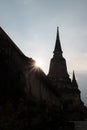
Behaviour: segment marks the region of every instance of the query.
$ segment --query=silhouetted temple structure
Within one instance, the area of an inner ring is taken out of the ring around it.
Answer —
[[[67,68],[66,61],[63,56],[63,52],[61,46],[59,35],[59,31],[57,27],[57,32],[56,41],[55,45],[53,58],[51,59],[49,72],[47,76],[45,74],[40,68],[36,68],[35,65],[35,61],[31,58],[26,57],[16,45],[9,37],[0,26],[0,103],[4,102],[5,101],[9,98],[12,98],[13,100],[17,100],[20,98],[36,100],[42,102],[44,101],[48,103],[49,104],[54,104],[59,107],[65,113],[63,114],[68,114],[68,118],[73,119],[79,119],[80,117],[80,115],[84,108],[84,105],[82,101],[81,102],[80,91],[75,77],[75,73],[73,71],[73,79],[71,80],[67,71]]]
[[[67,71],[67,67],[65,58],[63,56],[63,52],[61,46],[59,35],[59,31],[57,26],[57,30],[56,41],[54,50],[53,54],[54,53],[52,60],[51,58],[49,73],[48,72],[48,77],[53,85],[55,85],[58,90],[59,92],[60,90],[61,95],[61,99],[63,107],[64,110],[69,112],[73,112],[71,111],[76,110],[80,112],[84,107],[83,102],[81,100],[80,93],[81,93],[78,87],[77,81],[76,80],[74,70],[73,73],[73,77],[72,81],[69,77],[69,75]],[[79,114],[78,112],[74,113],[73,114],[73,115],[78,113]],[[78,118],[78,115],[77,116]]]

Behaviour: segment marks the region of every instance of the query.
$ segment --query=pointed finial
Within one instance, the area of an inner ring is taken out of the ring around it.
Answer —
[[[59,27],[57,25],[57,35],[56,39],[59,38]]]
[[[73,80],[75,80],[75,73],[73,69]]]
[[[57,31],[59,31],[59,26],[57,26]]]
[[[78,85],[75,77],[75,72],[73,70],[73,74],[72,83],[73,87],[77,87],[78,89]]]
[[[59,28],[57,25],[57,33],[59,29]]]
[[[55,46],[54,53],[57,52],[61,52],[62,53],[61,45],[59,35],[59,27],[57,25],[57,30],[56,41]]]

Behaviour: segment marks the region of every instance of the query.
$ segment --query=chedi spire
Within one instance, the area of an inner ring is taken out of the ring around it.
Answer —
[[[53,54],[54,52],[54,54],[52,59],[51,59],[49,71],[48,76],[51,78],[49,79],[53,79],[57,82],[60,80],[67,80],[69,77],[67,70],[67,68],[66,61],[62,55],[62,51],[61,46],[59,35],[59,29],[57,26],[57,32],[55,46]]]
[[[57,27],[57,31],[56,40],[54,52],[54,54],[57,52],[61,52],[62,53],[61,45],[60,41],[59,32],[59,27]]]

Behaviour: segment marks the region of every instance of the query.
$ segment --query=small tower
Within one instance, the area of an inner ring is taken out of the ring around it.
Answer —
[[[74,70],[73,73],[72,84],[73,87],[78,88],[78,85],[76,80]]]
[[[49,79],[57,83],[56,84],[58,83],[56,82],[62,81],[68,79],[69,79],[69,75],[68,75],[66,63],[65,58],[64,60],[62,53],[63,55],[63,52],[61,46],[59,35],[59,29],[57,26],[57,32],[55,46],[53,53],[54,53],[53,58],[51,59],[49,72],[48,75]]]

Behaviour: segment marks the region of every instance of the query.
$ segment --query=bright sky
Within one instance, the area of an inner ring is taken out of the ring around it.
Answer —
[[[0,25],[8,34],[11,38],[24,53],[26,56],[31,57],[36,60],[40,60],[43,63],[42,66],[43,71],[47,74],[49,69],[50,59],[51,59],[53,55],[54,45],[55,47],[56,31],[58,25],[59,27],[61,44],[64,53],[63,54],[66,59],[69,74],[71,75],[71,74],[73,70],[74,69],[76,73],[76,77],[80,88],[82,92],[82,98],[85,102],[87,105],[87,100],[86,102],[87,96],[87,45],[87,0],[0,0]]]

